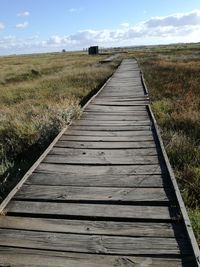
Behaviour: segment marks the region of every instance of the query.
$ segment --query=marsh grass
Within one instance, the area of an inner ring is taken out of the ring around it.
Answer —
[[[1,162],[0,166],[1,184],[1,197],[3,198],[20,177],[35,160],[61,129],[65,125],[69,123],[71,119],[79,116],[81,112],[81,107],[80,103],[83,104],[87,96],[99,88],[112,73],[119,62],[103,65],[98,63],[102,56],[89,56],[85,54],[54,53],[48,54],[22,56],[4,57],[0,57],[0,158]]]
[[[163,138],[168,155],[175,172],[184,201],[190,212],[190,217],[198,240],[200,243],[200,86],[200,44],[193,45],[167,46],[156,47],[149,49],[143,49],[136,51],[133,55],[138,57],[144,72],[146,81],[149,88],[151,97],[153,110],[161,128]]]

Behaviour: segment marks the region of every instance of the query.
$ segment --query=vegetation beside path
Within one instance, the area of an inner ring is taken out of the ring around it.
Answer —
[[[58,133],[72,118],[80,115],[81,109],[81,104],[84,104],[88,96],[102,85],[115,69],[119,62],[104,64],[100,64],[99,61],[108,56],[89,56],[82,53],[51,53],[46,54],[0,57],[0,163],[0,174],[1,178],[0,193],[0,198],[3,199],[12,188]]]
[[[188,209],[189,213],[199,244],[200,244],[200,74],[200,44],[193,44],[189,45],[181,45],[161,46],[139,49],[128,53],[132,54],[138,58],[142,67],[151,97],[153,110],[161,129],[162,135],[169,158],[174,170],[185,203]]]

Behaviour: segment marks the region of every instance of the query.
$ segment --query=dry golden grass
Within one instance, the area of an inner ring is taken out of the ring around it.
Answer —
[[[112,73],[119,62],[103,65],[98,63],[102,56],[89,56],[85,54],[53,53],[52,54],[32,55],[25,56],[5,57],[0,57],[0,142],[0,157],[1,161],[0,170],[1,179],[2,183],[9,181],[8,185],[16,183],[16,176],[20,176],[32,162],[30,158],[30,154],[34,154],[33,161],[46,146],[65,124],[69,123],[70,120],[80,114],[80,102],[84,102],[85,97],[93,90],[99,88]],[[1,189],[3,197],[7,192],[2,184]],[[14,170],[14,176],[11,180],[6,178],[12,176],[12,170]],[[27,152],[29,156],[26,162]],[[23,170],[18,171],[19,168]]]

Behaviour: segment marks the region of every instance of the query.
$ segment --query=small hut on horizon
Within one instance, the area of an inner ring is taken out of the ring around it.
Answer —
[[[97,46],[91,46],[90,48],[89,46],[88,53],[90,55],[95,55],[99,53],[99,47]]]

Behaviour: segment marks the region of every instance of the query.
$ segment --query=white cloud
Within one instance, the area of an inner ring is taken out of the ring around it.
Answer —
[[[147,21],[146,20],[146,25],[151,28],[152,27],[165,27],[169,26],[176,27],[181,27],[191,25],[200,25],[200,10],[197,9],[187,13],[180,13],[168,16],[162,17],[154,17]]]
[[[91,30],[91,29],[79,31],[77,33],[66,36],[53,36],[46,42],[50,45],[56,46],[67,45],[73,44],[75,48],[79,48],[93,44],[98,44],[103,46],[122,45],[136,45],[145,43],[145,44],[173,42],[191,41],[200,41],[200,37],[199,33],[200,29],[200,10],[193,10],[193,11],[185,13],[174,14],[169,16],[161,17],[153,17],[146,21],[138,23],[138,24],[131,26],[126,22],[121,24],[122,28],[113,30],[106,29],[102,30]]]
[[[0,22],[0,30],[1,30],[5,29],[5,25],[4,24]]]
[[[120,25],[118,29],[110,30],[112,29],[104,29],[100,30],[88,29],[83,30],[70,35],[55,35],[51,36],[46,40],[41,40],[39,36],[26,39],[19,39],[12,36],[4,37],[0,42],[0,49],[5,51],[1,53],[15,53],[22,52],[20,53],[31,52],[54,51],[56,50],[61,51],[62,49],[71,50],[81,49],[96,44],[102,46],[123,46],[136,45],[161,44],[181,42],[200,42],[200,10],[194,10],[187,13],[175,14],[163,17],[155,17],[131,26],[126,22],[122,23],[126,25]],[[28,27],[28,22],[24,22],[15,26],[19,28],[24,28]]]
[[[16,24],[16,28],[23,29],[27,28],[29,25],[29,23],[28,22],[24,22],[22,23]]]
[[[79,10],[76,8],[71,8],[70,7],[69,12],[74,13],[72,12],[77,12]]]
[[[85,9],[83,7],[77,8],[76,8],[73,7],[67,10],[71,13],[79,13]]]
[[[122,25],[120,26],[125,27],[129,27],[131,25],[129,23],[125,22],[120,24]]]
[[[30,12],[29,11],[26,11],[16,14],[21,17],[25,17],[30,15]]]

